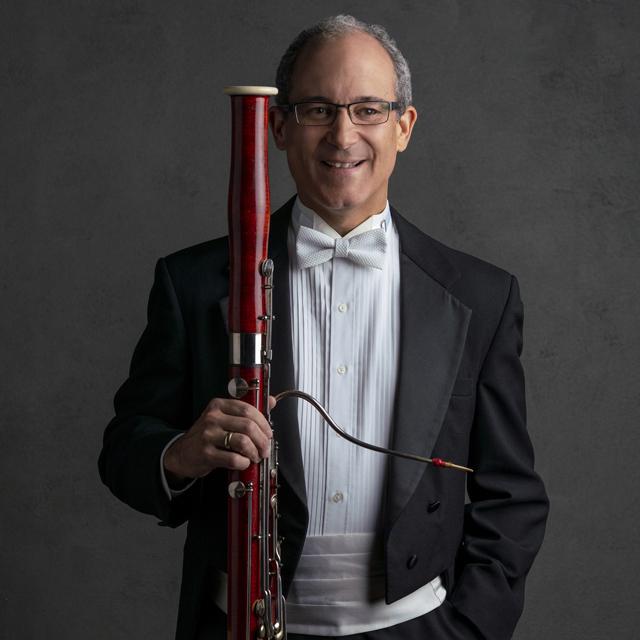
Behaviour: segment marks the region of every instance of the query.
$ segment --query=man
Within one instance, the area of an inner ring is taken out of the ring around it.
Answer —
[[[522,310],[516,278],[495,267],[449,248],[421,233],[387,205],[388,183],[398,154],[407,147],[416,118],[407,63],[385,31],[340,15],[300,34],[282,58],[277,79],[280,106],[271,110],[270,121],[277,147],[285,151],[298,194],[273,216],[269,251],[276,264],[273,390],[295,386],[318,396],[348,431],[394,449],[452,460],[475,469],[466,479],[470,502],[465,506],[465,476],[460,473],[382,457],[334,438],[304,406],[283,403],[273,411],[280,450],[284,576],[290,637],[417,638],[510,638],[523,606],[524,580],[542,539],[548,504],[543,485],[533,470],[533,455],[525,424],[524,385],[520,363]],[[149,321],[133,359],[130,377],[116,395],[116,416],[107,428],[99,467],[104,481],[122,500],[173,527],[189,520],[177,638],[224,637],[224,615],[213,603],[226,569],[226,469],[241,469],[267,455],[272,430],[263,416],[243,402],[226,399],[227,340],[222,309],[227,295],[227,244],[225,238],[188,249],[159,261],[149,305]],[[364,237],[371,249],[362,261],[352,256]]]

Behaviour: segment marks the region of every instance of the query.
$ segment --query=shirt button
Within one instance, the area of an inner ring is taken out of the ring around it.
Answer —
[[[338,311],[342,313],[346,312],[348,307],[346,303],[340,303],[338,306]]]
[[[344,365],[341,365],[337,367],[337,373],[340,375],[342,375],[346,373],[347,369],[348,368]]]
[[[343,493],[339,491],[336,491],[331,498],[331,500],[335,503],[339,503],[343,501],[344,497]]]

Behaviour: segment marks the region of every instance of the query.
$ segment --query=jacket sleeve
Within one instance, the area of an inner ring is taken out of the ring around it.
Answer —
[[[156,266],[154,283],[149,298],[146,327],[135,349],[128,378],[116,394],[114,401],[115,416],[105,429],[102,449],[98,463],[101,479],[119,499],[141,512],[155,515],[166,525],[177,526],[187,519],[189,501],[194,494],[195,486],[171,500],[163,487],[160,469],[160,458],[166,445],[190,426],[189,397],[189,356],[184,324],[177,298],[165,261],[161,259]]]
[[[479,374],[474,422],[471,435],[469,463],[475,472],[469,475],[467,487],[470,501],[465,510],[464,538],[457,562],[459,572],[450,601],[460,613],[473,622],[486,639],[505,640],[510,639],[523,608],[524,581],[542,541],[548,509],[548,500],[543,483],[534,470],[533,448],[526,428],[524,375],[521,364],[523,311],[517,280],[512,275],[509,294],[498,325]]]

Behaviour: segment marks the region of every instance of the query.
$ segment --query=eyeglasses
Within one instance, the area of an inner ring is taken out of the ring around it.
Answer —
[[[379,101],[362,101],[348,104],[340,104],[320,102],[305,102],[283,105],[290,112],[294,112],[297,123],[304,126],[329,126],[335,122],[339,108],[346,108],[352,123],[358,125],[375,125],[387,123],[391,111],[399,109],[399,102]]]

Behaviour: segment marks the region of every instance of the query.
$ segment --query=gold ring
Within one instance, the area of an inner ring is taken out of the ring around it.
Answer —
[[[229,451],[233,450],[232,449],[231,444],[231,439],[234,434],[234,432],[227,431],[226,433],[225,431],[224,444],[224,448]]]

